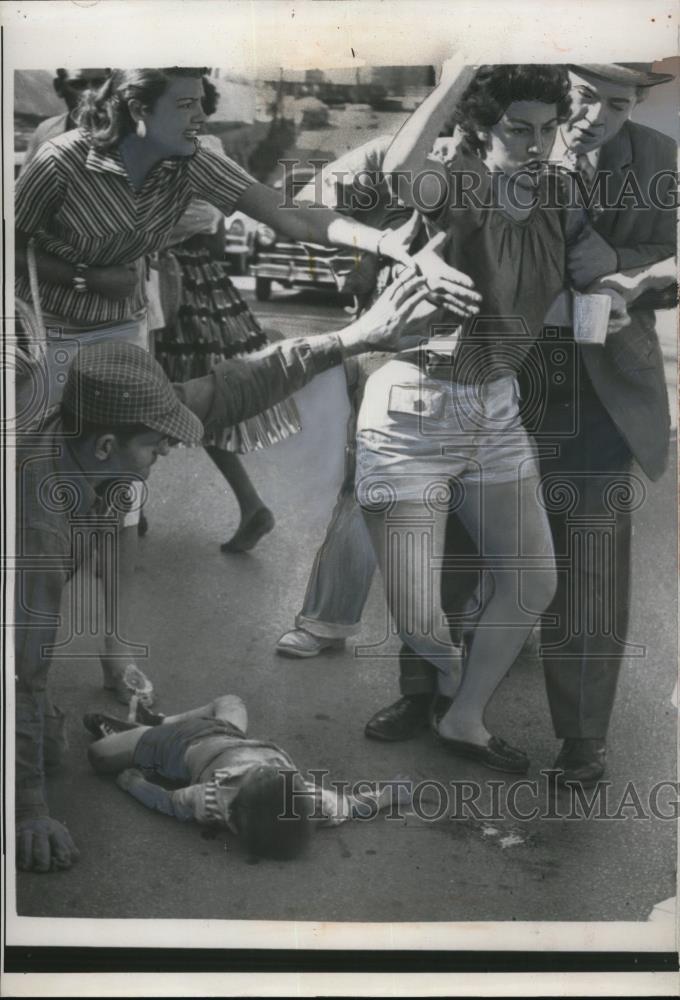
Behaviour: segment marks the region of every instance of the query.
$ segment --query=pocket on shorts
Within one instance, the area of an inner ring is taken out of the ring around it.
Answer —
[[[446,405],[446,396],[442,390],[418,385],[392,385],[389,392],[388,415],[407,415],[429,419],[438,420],[444,417]]]

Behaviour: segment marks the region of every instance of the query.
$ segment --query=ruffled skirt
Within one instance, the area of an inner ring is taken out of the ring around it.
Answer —
[[[181,288],[178,312],[175,320],[156,333],[155,354],[171,381],[181,382],[208,374],[215,365],[225,359],[241,357],[261,349],[269,343],[267,335],[229,278],[225,265],[211,257],[207,250],[193,250],[177,247],[172,251],[181,272]],[[298,411],[293,399],[288,399],[233,427],[207,437],[204,443],[242,454],[263,448],[287,438],[300,431],[301,427]]]

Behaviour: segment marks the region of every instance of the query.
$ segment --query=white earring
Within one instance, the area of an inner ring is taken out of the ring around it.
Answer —
[[[145,122],[141,119],[137,121],[136,130],[136,135],[141,139],[145,139],[147,132]]]

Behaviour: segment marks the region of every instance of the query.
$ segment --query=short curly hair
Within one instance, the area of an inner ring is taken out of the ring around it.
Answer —
[[[96,93],[86,92],[76,114],[77,123],[88,133],[92,147],[103,152],[115,147],[124,136],[134,131],[136,126],[128,107],[128,102],[135,98],[151,110],[166,90],[171,79],[178,77],[203,78],[209,68],[172,67],[161,69],[142,69],[114,70],[110,77]]]
[[[569,115],[570,105],[568,73],[564,67],[542,64],[481,65],[461,98],[453,116],[453,124],[459,127],[471,149],[478,153],[482,153],[483,145],[477,134],[478,129],[490,127],[498,122],[509,105],[517,101],[535,101],[556,105],[557,116],[560,121],[565,121]]]

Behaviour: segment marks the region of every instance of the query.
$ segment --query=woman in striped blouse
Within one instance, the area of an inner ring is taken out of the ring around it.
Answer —
[[[192,199],[204,199],[226,215],[238,210],[296,240],[353,247],[407,262],[399,234],[381,232],[320,207],[281,206],[281,194],[255,180],[232,161],[202,146],[197,138],[203,123],[201,68],[116,70],[96,94],[88,94],[79,114],[80,128],[46,142],[17,183],[15,213],[18,298],[31,301],[26,251],[30,240],[34,243],[39,294],[44,320],[53,335],[49,340],[50,403],[59,401],[62,377],[70,362],[69,339],[102,338],[146,339],[144,287],[142,280],[143,256],[163,248]],[[433,255],[427,275],[430,288],[459,315],[474,297],[470,281]]]

